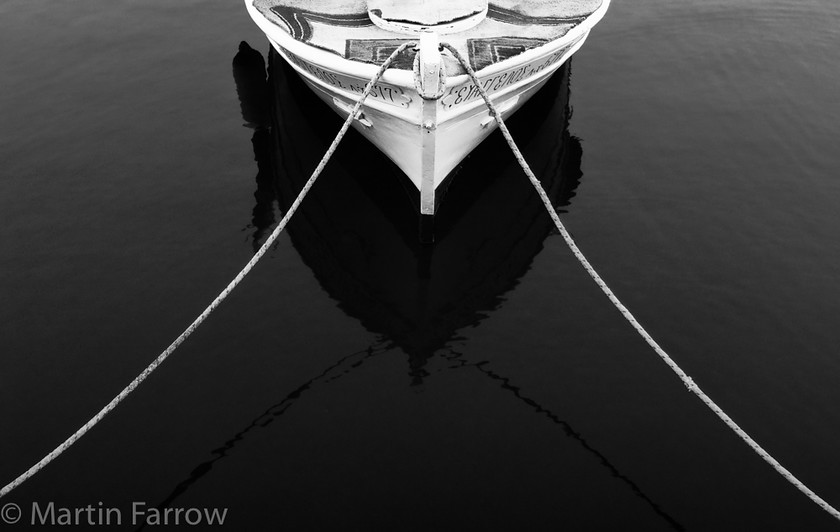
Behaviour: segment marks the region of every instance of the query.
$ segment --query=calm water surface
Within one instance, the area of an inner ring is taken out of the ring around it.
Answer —
[[[349,137],[291,229],[226,303],[127,401],[68,452],[4,500],[21,505],[25,526],[32,504],[119,509],[129,531],[132,502],[168,508],[228,508],[225,530],[834,530],[838,524],[772,471],[706,409],[644,344],[586,276],[534,203],[527,183],[496,137],[463,164],[441,211],[441,236],[433,251],[415,244],[410,203],[393,178],[394,169],[356,136]],[[653,336],[726,411],[796,475],[835,506],[840,505],[840,157],[840,4],[831,0],[716,0],[702,3],[617,0],[570,66],[514,128],[584,252]],[[243,40],[269,60],[267,43],[237,1],[56,2],[7,0],[0,7],[0,340],[0,484],[11,481],[84,423],[163,350],[241,268],[284,209],[338,124],[279,68],[272,68],[271,86],[254,84],[254,63],[232,64]],[[346,196],[365,209],[348,210]]]

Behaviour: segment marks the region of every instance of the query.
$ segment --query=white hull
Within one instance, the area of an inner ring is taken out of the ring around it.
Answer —
[[[442,63],[444,88],[436,99],[422,98],[413,71],[393,69],[386,71],[365,102],[353,125],[356,129],[394,162],[419,189],[421,197],[421,212],[433,215],[435,207],[435,190],[461,161],[497,127],[473,82],[451,59]],[[348,116],[366,84],[379,69],[374,64],[349,60],[297,40],[260,14],[250,0],[245,0],[251,15],[268,37],[272,45],[320,98],[344,118]],[[509,116],[525,103],[584,42],[591,28],[603,15],[609,4],[605,0],[599,9],[561,37],[477,71],[478,78],[503,118]],[[446,42],[450,35],[442,35],[439,40]]]

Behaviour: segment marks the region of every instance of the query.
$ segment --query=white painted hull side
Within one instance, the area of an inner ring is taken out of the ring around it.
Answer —
[[[376,84],[353,122],[353,126],[401,169],[420,192],[420,209],[422,214],[433,214],[435,209],[435,191],[458,164],[497,127],[478,89],[449,51],[437,54],[437,38],[443,43],[459,37],[451,35],[435,35],[432,39],[426,34],[403,35],[394,42],[420,40],[414,72],[405,65],[387,70]],[[582,46],[592,27],[604,16],[610,0],[603,0],[598,9],[579,21],[559,37],[511,56],[487,63],[476,73],[480,84],[504,119],[515,112]],[[319,98],[344,118],[348,116],[369,81],[378,71],[377,65],[370,62],[349,59],[328,50],[308,45],[263,16],[253,4],[254,0],[244,0],[249,12],[279,54],[287,61]],[[430,92],[420,85],[437,76],[420,78],[427,66],[441,69],[443,85]],[[431,63],[421,60],[430,50],[439,57]],[[470,46],[461,36],[460,46]],[[502,37],[498,44],[503,48],[506,44]],[[421,89],[428,98],[421,98]],[[391,52],[381,52],[385,57]]]
[[[422,99],[414,88],[412,80],[412,86],[401,86],[383,82],[363,106],[362,112],[352,125],[400,168],[420,190],[422,175]],[[434,184],[436,188],[456,166],[497,127],[484,101],[466,76],[460,76],[462,82],[451,86],[450,81],[458,78],[448,78],[444,96],[435,102],[438,107],[434,152]],[[582,44],[586,37],[585,33],[570,47],[545,51],[530,61],[518,61],[506,66],[504,71],[490,74],[478,73],[482,84],[490,83],[491,99],[504,119],[521,107]],[[359,76],[350,85],[347,75],[324,67],[319,71],[272,40],[275,49],[296,71],[315,94],[343,118],[347,117],[367,80]],[[536,62],[538,67],[551,61],[546,67],[519,81],[492,91],[495,84],[503,85],[503,79]]]

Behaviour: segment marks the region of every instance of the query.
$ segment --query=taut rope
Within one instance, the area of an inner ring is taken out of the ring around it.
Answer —
[[[829,514],[840,521],[840,512],[819,496],[798,479],[766,451],[733,420],[702,390],[656,342],[622,303],[607,285],[580,250],[571,235],[563,224],[541,184],[528,165],[496,108],[471,66],[453,46],[442,42],[442,47],[450,51],[466,71],[482,97],[518,162],[536,190],[558,230],[574,255],[590,276],[629,323],[660,357],[677,375],[689,390],[695,394],[732,430],[763,459],[788,481]]]
[[[191,324],[145,369],[109,403],[71,436],[23,474],[0,490],[0,499],[38,472],[63,453],[97,424],[132,392],[192,334],[235,288],[253,268],[273,244],[287,224],[337,148],[373,87],[389,67],[393,60],[409,46],[414,46],[415,42],[407,42],[398,47],[382,64],[379,69],[367,85],[322,159],[284,216],[263,244],[250,260],[229,284]]]

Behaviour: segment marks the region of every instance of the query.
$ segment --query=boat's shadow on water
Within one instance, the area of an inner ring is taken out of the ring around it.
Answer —
[[[410,385],[416,385],[429,376],[424,368],[429,357],[441,356],[451,368],[474,368],[518,400],[554,424],[595,458],[602,466],[676,530],[684,529],[567,422],[482,362],[470,362],[455,349],[458,329],[476,325],[503,302],[504,294],[514,288],[555,227],[500,135],[493,134],[454,171],[436,217],[434,245],[419,242],[416,191],[406,187],[399,169],[355,132],[347,136],[287,228],[294,247],[321,285],[346,314],[377,335],[380,341],[366,349],[346,355],[262,412],[218,448],[169,493],[157,508],[166,508],[205,475],[243,439],[276,420],[309,391],[325,386],[397,347],[408,355]],[[234,75],[246,125],[254,129],[252,140],[258,168],[251,232],[254,248],[258,248],[283,211],[291,204],[339,129],[341,120],[307,90],[291,69],[271,49],[267,77],[264,57],[243,43],[234,60]],[[558,211],[568,208],[581,179],[581,145],[568,131],[570,67],[568,63],[507,123]]]

